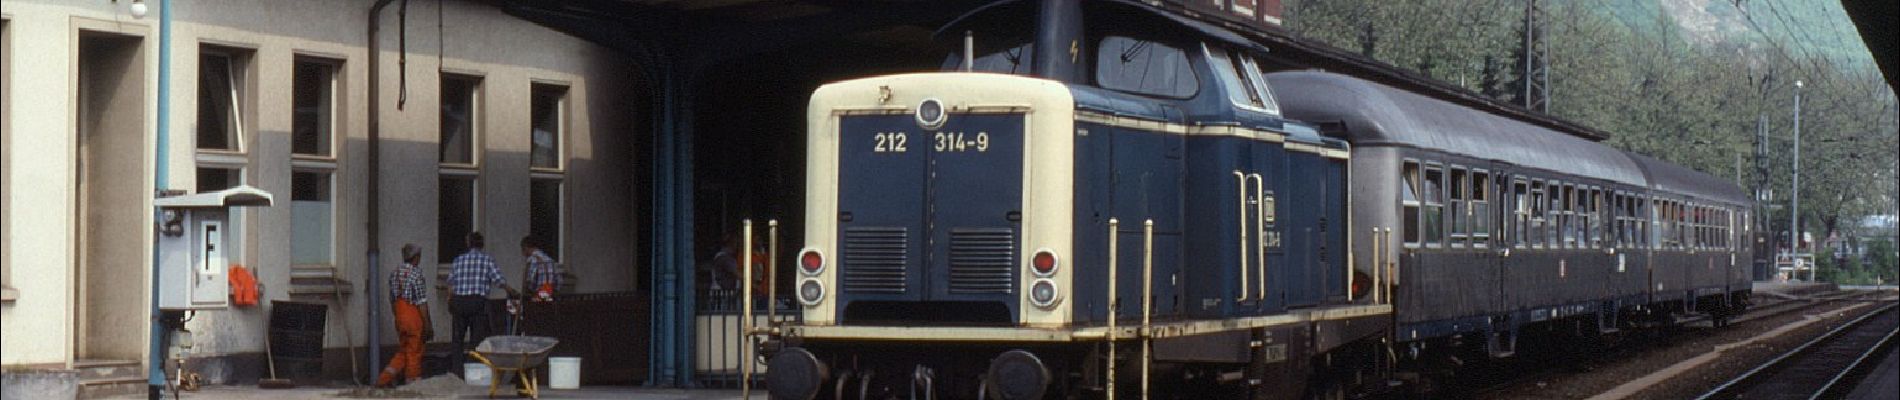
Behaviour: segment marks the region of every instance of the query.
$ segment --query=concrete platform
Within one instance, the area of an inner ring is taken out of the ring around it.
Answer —
[[[1787,298],[1805,297],[1820,293],[1840,290],[1834,283],[1789,282],[1755,281],[1752,288],[1754,295],[1759,296]]]

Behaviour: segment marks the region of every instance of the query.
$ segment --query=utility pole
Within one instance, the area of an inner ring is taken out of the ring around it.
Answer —
[[[1799,246],[1801,241],[1799,220],[1800,180],[1800,147],[1801,143],[1800,136],[1800,103],[1800,92],[1803,86],[1803,82],[1797,79],[1795,86],[1793,128],[1794,144],[1793,148],[1792,183],[1793,188],[1791,210],[1790,240],[1791,244],[1790,250],[1791,254],[1799,254]],[[1815,271],[1810,267],[1810,282],[1814,281]]]
[[[1523,95],[1523,106],[1527,109],[1544,112],[1549,112],[1548,47],[1544,42],[1544,32],[1537,19],[1538,9],[1538,0],[1526,0],[1524,23],[1524,37],[1522,58],[1524,62],[1524,72],[1522,77]]]

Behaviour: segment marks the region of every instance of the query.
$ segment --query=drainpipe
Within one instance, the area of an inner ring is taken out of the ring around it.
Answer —
[[[170,89],[171,33],[172,9],[170,0],[159,0],[159,46],[155,153],[155,182],[153,199],[169,187],[168,176],[169,172],[168,161],[170,110],[169,103]],[[148,344],[148,398],[154,400],[162,398],[162,391],[165,386],[163,363],[165,356],[162,341],[164,333],[164,318],[159,306],[160,255],[157,234],[154,230],[150,279],[150,322]],[[162,214],[155,205],[153,217],[155,222],[162,218]]]
[[[380,355],[380,333],[375,311],[377,304],[374,284],[379,273],[380,253],[380,113],[380,69],[378,44],[379,14],[392,0],[378,0],[369,11],[367,24],[368,96],[368,143],[366,196],[367,200],[367,231],[366,238],[368,274],[364,281],[368,320],[369,370],[372,375],[379,374],[383,367]]]

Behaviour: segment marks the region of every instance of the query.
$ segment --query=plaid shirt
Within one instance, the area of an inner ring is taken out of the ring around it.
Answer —
[[[563,283],[563,277],[555,261],[543,252],[537,249],[527,258],[529,277],[528,291],[538,290],[543,283],[547,283],[557,288]]]
[[[391,300],[400,299],[408,300],[411,304],[420,305],[427,303],[426,281],[419,267],[413,264],[403,264],[395,273],[390,276],[389,284]]]
[[[505,282],[497,263],[492,256],[478,249],[472,249],[454,259],[451,271],[448,279],[451,287],[451,294],[457,296],[486,296],[494,286]]]

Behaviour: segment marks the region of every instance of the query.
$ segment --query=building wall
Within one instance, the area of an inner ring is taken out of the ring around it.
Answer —
[[[392,4],[380,17],[381,116],[381,276],[367,277],[368,94],[367,11],[371,2],[340,0],[304,1],[176,1],[174,5],[170,145],[166,155],[170,189],[194,189],[198,62],[202,43],[250,51],[244,161],[246,182],[276,195],[276,206],[242,212],[242,256],[231,261],[251,267],[264,287],[263,306],[198,312],[187,327],[196,333],[194,356],[207,357],[261,352],[269,301],[287,299],[291,254],[291,105],[293,60],[300,55],[342,60],[338,93],[333,201],[334,261],[357,292],[345,296],[341,312],[332,311],[325,346],[344,347],[346,336],[367,344],[365,277],[382,286],[404,243],[423,245],[425,267],[448,262],[436,258],[439,98],[438,70],[482,76],[482,127],[478,229],[488,235],[491,249],[514,286],[519,286],[523,258],[513,245],[528,232],[529,90],[531,81],[567,86],[567,112],[563,255],[556,255],[579,277],[579,292],[633,291],[636,283],[637,204],[645,197],[633,186],[634,126],[635,71],[631,63],[601,47],[514,18],[484,4],[414,2],[408,6],[406,66],[399,66],[397,6]],[[145,35],[147,83],[157,83],[157,3],[144,19],[131,17],[123,0],[11,0],[4,3],[12,49],[3,69],[9,76],[6,158],[7,189],[5,246],[18,298],[0,307],[0,365],[70,364],[74,351],[75,253],[73,108],[74,32],[86,24],[120,27]],[[449,331],[445,292],[430,290],[437,331]],[[393,346],[396,333],[385,320],[378,335]],[[143,321],[87,321],[135,325],[144,333]],[[147,140],[146,163],[150,164],[153,140]],[[149,292],[123,294],[149,299]]]

